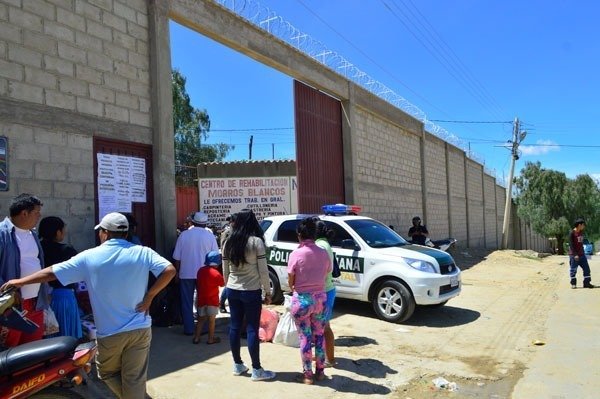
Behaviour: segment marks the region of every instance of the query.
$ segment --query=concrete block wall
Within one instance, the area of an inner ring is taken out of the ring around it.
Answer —
[[[27,1],[0,0],[0,96],[120,121],[150,127],[150,89],[148,43],[148,20],[146,2],[142,0],[101,0],[49,1],[45,0]]]
[[[0,120],[0,131],[8,138],[9,168],[9,191],[0,193],[0,213],[3,217],[9,214],[10,199],[19,193],[28,192],[37,196],[43,201],[42,216],[60,216],[67,225],[67,240],[78,250],[83,250],[93,245],[94,233],[94,190],[92,154],[92,136],[69,134],[56,130],[29,125],[5,123]]]
[[[425,166],[424,170],[426,194],[426,217],[425,222],[432,239],[441,239],[450,236],[449,225],[448,191],[446,162],[446,149],[445,142],[438,138],[427,133],[425,136],[424,147]]]
[[[447,154],[448,156],[448,170],[450,205],[451,228],[450,235],[458,240],[457,245],[461,247],[468,247],[467,218],[465,170],[464,152],[455,147],[449,147]]]
[[[484,247],[485,242],[484,231],[484,222],[483,185],[483,166],[470,159],[466,159],[466,184],[467,190],[468,212],[469,246],[476,247]]]
[[[497,224],[496,191],[496,185],[495,178],[484,173],[483,178],[484,211],[485,231],[485,248],[497,248],[501,242],[498,239],[497,232],[498,228]]]
[[[501,247],[502,245],[502,232],[504,215],[506,196],[506,188],[500,185],[496,185],[496,201],[497,213],[496,218],[497,222],[497,226],[498,246]]]
[[[355,185],[356,204],[363,205],[363,213],[379,220],[385,223],[394,225],[401,234],[405,234],[410,226],[410,222],[413,216],[422,214],[422,199],[420,138],[413,133],[407,132],[397,126],[362,109],[357,107],[355,123],[353,130],[356,140],[357,151]]]
[[[94,223],[95,217],[94,199],[93,142],[94,135],[123,140],[151,143],[150,87],[148,37],[148,13],[146,0],[0,0],[0,134],[9,138],[9,192],[0,192],[0,215],[7,216],[10,199],[21,192],[30,192],[39,196],[44,203],[42,214],[62,217],[68,225],[68,241],[79,251],[95,245]]]

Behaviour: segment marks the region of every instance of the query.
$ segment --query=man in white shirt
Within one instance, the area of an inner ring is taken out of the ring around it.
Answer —
[[[40,221],[42,203],[37,197],[25,193],[19,195],[12,200],[9,209],[10,216],[6,217],[4,221],[0,222],[0,285],[11,279],[24,277],[35,273],[44,267],[43,253],[36,233],[32,231]],[[5,346],[11,347],[24,343],[42,339],[43,333],[43,309],[47,307],[47,285],[43,285],[44,290],[40,290],[41,284],[33,284],[20,289],[23,310],[27,310],[27,317],[40,327],[29,335],[17,330],[3,328],[1,337]]]
[[[206,214],[202,212],[196,212],[191,219],[192,226],[188,230],[184,230],[178,238],[173,255],[174,265],[178,272],[180,292],[181,309],[185,335],[193,336],[195,328],[193,310],[194,293],[196,285],[196,278],[198,271],[204,264],[207,252],[219,250],[215,236],[205,228],[208,222],[208,218]]]

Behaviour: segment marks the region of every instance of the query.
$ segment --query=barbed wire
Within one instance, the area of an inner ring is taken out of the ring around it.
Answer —
[[[373,94],[395,106],[404,112],[416,118],[424,124],[425,130],[447,142],[463,150],[469,158],[483,165],[486,172],[490,175],[497,177],[495,171],[487,168],[480,156],[468,148],[468,144],[452,133],[428,119],[426,114],[417,106],[413,104],[389,87],[373,78],[336,52],[330,49],[324,44],[308,35],[256,0],[213,0],[217,3],[258,27],[264,30],[317,61],[334,72],[359,85]]]

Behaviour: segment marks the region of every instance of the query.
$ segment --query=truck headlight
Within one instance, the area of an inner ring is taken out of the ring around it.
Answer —
[[[422,260],[414,259],[405,259],[408,265],[419,271],[431,273],[436,273],[436,270],[433,264],[430,263]]]

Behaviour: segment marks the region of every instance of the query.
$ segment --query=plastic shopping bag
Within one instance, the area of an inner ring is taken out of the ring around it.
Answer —
[[[280,343],[287,346],[295,347],[299,347],[299,341],[297,329],[292,315],[289,311],[286,311],[280,319],[272,341],[275,343]]]
[[[260,341],[265,342],[272,341],[278,324],[279,318],[279,314],[274,310],[263,307],[261,311],[259,333],[258,332]]]
[[[44,335],[50,335],[55,334],[59,332],[59,324],[55,315],[54,311],[50,308],[46,308],[44,311]]]

